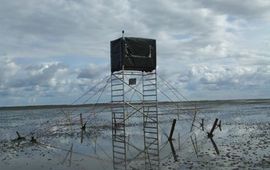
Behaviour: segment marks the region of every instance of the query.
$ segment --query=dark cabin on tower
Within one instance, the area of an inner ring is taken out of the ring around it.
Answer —
[[[116,71],[125,70],[132,70],[137,71],[150,72],[156,69],[156,40],[152,39],[141,38],[129,37],[122,37],[115,40],[111,41],[111,71],[112,73]]]

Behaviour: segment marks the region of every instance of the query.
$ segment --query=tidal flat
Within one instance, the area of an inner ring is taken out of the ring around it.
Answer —
[[[109,169],[270,169],[270,100],[242,100],[220,101],[206,101],[171,103],[168,102],[159,104],[159,128],[158,141],[159,147],[158,162],[158,166],[149,164],[152,160],[145,151],[144,133],[143,124],[143,114],[136,113],[126,121],[125,141],[126,151],[124,155],[126,159],[120,163],[115,161],[113,154],[115,150],[113,143],[112,132],[112,124],[110,106],[106,104],[95,106],[65,107],[67,108],[57,107],[13,109],[12,108],[0,110],[0,168],[4,170],[28,169],[26,170],[43,169],[53,169],[57,170],[72,169],[101,169]],[[214,122],[217,117],[221,122],[220,128],[216,126],[213,135],[213,139],[217,147],[218,154],[207,134],[211,131]],[[173,119],[177,119],[172,141],[167,141],[169,136]],[[194,117],[194,103],[196,103],[196,118],[191,132],[191,127]],[[86,123],[85,130],[81,130],[80,114],[82,114],[82,121]],[[204,125],[202,129],[201,122],[204,118]],[[18,132],[21,138],[15,133]]]

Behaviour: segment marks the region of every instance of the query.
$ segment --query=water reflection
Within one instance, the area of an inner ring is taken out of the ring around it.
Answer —
[[[64,164],[68,158],[68,166],[71,167],[72,158],[73,148],[73,144],[72,142],[70,149],[70,151],[69,149],[66,155],[61,164]]]
[[[174,163],[177,167],[181,163],[179,157],[180,159],[181,150],[180,152],[181,147],[179,146],[184,146],[184,154],[187,153],[186,149],[190,146],[187,146],[189,142],[185,141],[186,143],[180,144],[180,132],[178,131],[176,138],[172,138],[172,140],[168,140],[168,135],[160,134],[158,138],[154,138],[151,143],[141,139],[149,137],[148,134],[142,133],[141,138],[139,136],[125,135],[122,132],[121,134],[124,138],[120,138],[116,136],[112,137],[113,155],[113,166],[114,170],[119,169],[163,169],[167,161],[173,160]],[[157,143],[161,143],[160,148],[158,148],[155,146]],[[194,137],[189,139],[197,142],[197,137],[195,140]],[[162,139],[162,135],[163,136],[167,137]],[[179,148],[175,148],[176,145]],[[194,144],[194,146],[198,144]],[[139,142],[142,141],[142,143]]]
[[[145,144],[144,139],[143,124],[139,124],[137,120],[142,120],[142,116],[137,118],[135,122],[128,122],[128,126],[125,130],[125,138],[126,158],[118,164],[113,159],[112,142],[121,138],[112,138],[111,120],[110,113],[99,115],[98,119],[88,118],[84,118],[83,125],[87,121],[85,132],[81,128],[80,117],[78,112],[72,119],[72,131],[70,124],[61,122],[57,123],[52,121],[49,122],[41,121],[45,123],[37,129],[34,134],[29,133],[30,129],[38,127],[34,125],[30,128],[24,129],[24,127],[14,128],[8,128],[7,124],[1,123],[2,129],[0,129],[3,132],[0,140],[0,169],[10,170],[17,169],[27,169],[31,170],[44,169],[70,170],[77,169],[151,169],[216,169],[220,167],[237,168],[244,169],[245,167],[258,169],[269,168],[269,134],[270,125],[269,122],[269,110],[262,110],[251,112],[250,107],[246,109],[250,115],[243,117],[237,115],[239,108],[244,109],[238,105],[236,112],[230,107],[224,107],[224,110],[217,111],[217,106],[214,111],[209,109],[205,111],[211,115],[211,119],[204,119],[204,126],[200,126],[201,119],[198,119],[195,129],[202,129],[190,135],[190,122],[184,121],[188,119],[179,118],[176,123],[175,131],[172,142],[168,142],[168,138],[173,118],[177,118],[177,115],[172,115],[170,120],[166,114],[160,116],[159,133],[158,139],[159,145],[159,167],[155,166],[150,160],[155,159],[147,154],[149,150],[154,145]],[[213,140],[219,150],[219,156],[211,139],[208,137],[207,132],[211,132],[213,125],[216,116],[213,112],[224,112],[231,108],[231,111],[222,117],[222,128],[219,120],[215,127]],[[239,116],[243,122],[234,122],[235,116]],[[38,143],[30,143],[32,134]],[[38,119],[32,122],[38,122],[43,115],[41,110]],[[253,118],[260,118],[259,122],[252,122]],[[180,113],[181,117],[189,117]],[[19,135],[15,133],[18,131]]]
[[[113,129],[118,134],[110,138],[104,138],[104,134],[108,132],[110,128],[104,128],[104,126],[88,126],[85,130],[81,129],[80,123],[73,125],[73,132],[67,133],[61,129],[55,130],[51,134],[47,133],[42,137],[34,138],[38,140],[35,144],[30,142],[31,140],[31,136],[27,136],[25,140],[21,140],[25,136],[19,135],[18,139],[14,140],[14,144],[18,145],[13,148],[18,152],[23,149],[27,153],[33,158],[44,159],[46,156],[49,161],[56,162],[62,168],[72,169],[77,165],[78,157],[83,157],[82,159],[96,160],[90,164],[97,167],[103,164],[97,165],[99,161],[106,161],[111,163],[113,169],[160,169],[161,163],[165,160],[172,158],[175,162],[179,161],[179,156],[180,144],[180,133],[175,133],[176,138],[168,142],[168,137],[170,124],[166,124],[168,134],[161,134],[160,132],[157,138],[155,133],[145,133],[142,128],[142,124],[128,124],[125,133],[119,131],[120,127],[117,130]],[[54,155],[55,153],[60,154],[60,160]],[[111,144],[109,148],[106,143],[110,139]],[[83,160],[82,164],[89,162],[85,160]],[[105,167],[100,169],[108,169],[109,166]],[[50,154],[46,151],[52,150]],[[69,125],[65,125],[66,128],[69,128]],[[113,146],[113,151],[111,151],[111,146]],[[178,145],[178,149],[174,147]],[[82,169],[86,165],[82,165]],[[159,144],[162,146],[159,149]],[[47,164],[43,162],[42,164]]]
[[[115,169],[129,169],[141,167],[139,168],[144,169],[158,169],[159,165],[159,143],[158,128],[150,125],[156,125],[156,122],[145,121],[143,124],[143,130],[140,130],[141,126],[134,126],[131,124],[121,124],[113,120],[112,133],[113,167]],[[133,133],[129,133],[130,130]]]
[[[125,137],[127,138],[123,138],[126,140],[120,140],[122,139],[116,137],[112,138],[113,154],[113,165],[114,169],[131,169],[135,168],[136,169],[140,168],[143,169],[158,169],[159,165],[159,150],[156,150],[157,145],[158,141],[156,140],[151,143],[144,143],[144,148],[142,148],[133,144],[134,140],[132,143],[130,136]]]
[[[178,155],[177,155],[175,150],[174,147],[173,143],[174,142],[170,141],[169,142],[171,148],[172,156],[173,154],[174,161],[178,161]]]

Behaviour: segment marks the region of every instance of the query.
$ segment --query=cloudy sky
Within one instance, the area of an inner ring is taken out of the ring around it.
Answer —
[[[101,88],[104,83],[103,78],[110,74],[109,42],[121,36],[121,30],[125,30],[125,36],[153,38],[157,40],[158,66],[158,74],[165,78],[185,95],[189,100],[256,98],[270,98],[270,0],[209,0],[205,1],[197,0],[150,0],[146,1],[130,0],[30,0],[0,0],[0,106],[15,105],[54,104],[69,104],[99,81]]]

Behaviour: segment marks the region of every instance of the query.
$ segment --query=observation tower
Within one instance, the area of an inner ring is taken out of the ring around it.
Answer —
[[[126,169],[128,164],[127,151],[127,132],[126,130],[128,121],[133,118],[135,114],[141,114],[142,120],[136,120],[141,122],[143,126],[144,141],[145,167],[147,169],[152,169],[159,166],[159,142],[158,138],[159,134],[158,127],[158,113],[157,90],[156,59],[156,41],[153,39],[130,37],[124,37],[124,32],[121,37],[115,40],[111,41],[111,100],[112,122],[112,136],[114,169]]]

